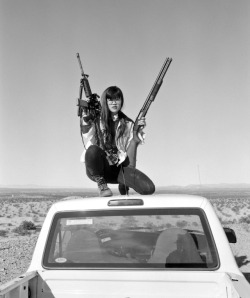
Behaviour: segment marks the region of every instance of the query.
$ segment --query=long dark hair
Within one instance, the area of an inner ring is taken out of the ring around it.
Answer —
[[[115,99],[120,99],[121,101],[121,108],[123,107],[124,103],[124,98],[121,89],[115,86],[111,86],[106,89],[103,93],[100,100],[102,108],[101,111],[101,117],[102,123],[104,127],[104,142],[106,143],[110,143],[111,141],[111,121],[113,121],[110,110],[109,110],[107,102],[108,99],[114,100]],[[118,134],[116,137],[117,139],[120,138],[123,134],[126,128],[126,122],[130,121],[134,122],[129,118],[120,110],[118,113],[118,116],[120,121],[120,125],[119,129]]]

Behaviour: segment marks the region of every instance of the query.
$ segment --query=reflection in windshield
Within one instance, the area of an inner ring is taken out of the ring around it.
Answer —
[[[93,267],[124,268],[128,267],[137,268],[176,268],[213,268],[217,266],[216,250],[214,247],[207,223],[199,209],[195,210],[167,210],[162,210],[141,211],[140,214],[132,214],[128,211],[104,214],[99,212],[89,212],[61,213],[56,216],[51,231],[45,254],[44,265],[48,267]]]

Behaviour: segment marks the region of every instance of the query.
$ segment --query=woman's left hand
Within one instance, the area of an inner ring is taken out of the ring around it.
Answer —
[[[144,141],[143,135],[144,137],[144,132],[142,131],[143,129],[146,125],[146,121],[145,117],[142,117],[136,121],[134,125],[133,132],[134,132],[133,136],[134,142],[135,140],[138,144],[139,143]]]
[[[143,129],[146,125],[146,121],[145,117],[142,117],[136,121],[134,125],[134,129],[133,130],[138,132],[139,130]]]

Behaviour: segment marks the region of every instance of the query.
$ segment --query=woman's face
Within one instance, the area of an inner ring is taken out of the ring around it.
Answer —
[[[110,112],[114,115],[118,113],[121,109],[122,105],[122,101],[121,98],[118,98],[114,99],[107,99],[107,104]]]

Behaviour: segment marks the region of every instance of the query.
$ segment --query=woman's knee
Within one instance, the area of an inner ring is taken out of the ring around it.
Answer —
[[[144,187],[142,189],[140,194],[145,195],[150,195],[154,193],[155,191],[155,186],[151,180],[150,183],[148,181],[145,185],[144,183]]]
[[[103,150],[98,146],[96,145],[92,145],[89,147],[88,148],[85,155],[85,161],[92,160],[90,159],[94,159],[98,156],[101,155]]]

